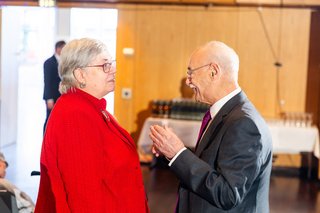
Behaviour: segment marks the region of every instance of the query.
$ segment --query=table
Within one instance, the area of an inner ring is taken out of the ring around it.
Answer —
[[[304,152],[311,153],[308,157],[308,176],[310,176],[311,170],[311,166],[312,154],[320,160],[319,135],[318,128],[314,126],[310,127],[301,127],[285,125],[281,120],[266,120],[270,130],[273,142],[273,154],[298,154]],[[150,126],[155,124],[162,125],[166,125],[171,128],[184,143],[186,147],[194,148],[196,143],[201,124],[201,121],[180,120],[160,118],[156,118],[148,117],[144,123],[138,142],[138,149],[141,162],[150,162],[152,159],[152,151],[151,153],[152,142],[150,138],[149,139]]]
[[[320,157],[319,138],[319,134],[317,126],[305,127],[289,126],[284,124],[282,121],[277,121],[267,120],[268,125],[271,133],[273,145],[273,152],[276,154],[298,154],[304,152],[308,152],[313,153],[313,155],[319,159]]]
[[[163,126],[167,126],[173,129],[173,130],[177,135],[184,143],[186,147],[194,148],[198,136],[198,132],[200,129],[201,121],[182,120],[172,119],[155,118],[149,117],[145,121],[139,137],[138,144],[138,149],[140,161],[148,163],[152,161],[152,154],[151,150],[152,146],[152,140],[149,138],[150,126],[157,124]]]

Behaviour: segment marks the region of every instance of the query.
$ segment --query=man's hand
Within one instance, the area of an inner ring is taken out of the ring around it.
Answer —
[[[166,158],[171,159],[184,147],[184,145],[180,139],[173,132],[170,128],[166,127],[162,127],[158,125],[154,125],[150,127],[151,131],[149,135],[153,142],[153,152],[157,157],[161,152]]]
[[[52,109],[54,105],[54,100],[53,99],[49,99],[46,101],[47,107],[48,109]]]

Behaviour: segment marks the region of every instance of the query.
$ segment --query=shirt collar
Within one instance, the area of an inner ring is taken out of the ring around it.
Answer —
[[[234,90],[227,95],[222,98],[215,103],[210,107],[210,112],[212,120],[214,117],[225,104],[232,98],[236,95],[241,92],[241,88],[239,86],[238,88]]]
[[[59,55],[55,53],[54,55],[58,63],[60,62],[60,56]]]

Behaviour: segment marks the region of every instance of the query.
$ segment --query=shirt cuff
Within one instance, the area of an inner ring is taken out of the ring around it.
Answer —
[[[178,152],[177,153],[171,160],[168,165],[171,166],[176,159],[183,151],[187,149],[188,148],[184,147]]]

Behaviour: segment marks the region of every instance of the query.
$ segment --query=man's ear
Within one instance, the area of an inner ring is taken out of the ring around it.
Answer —
[[[210,70],[211,74],[212,77],[218,74],[219,71],[220,73],[220,69],[219,65],[218,65],[214,63],[213,62],[210,66]]]

